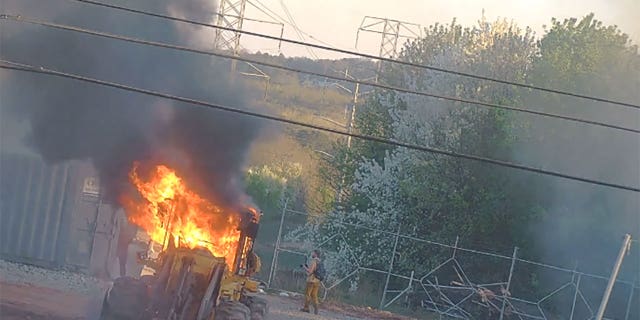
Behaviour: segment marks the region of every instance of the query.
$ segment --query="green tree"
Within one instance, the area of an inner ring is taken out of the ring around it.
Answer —
[[[299,191],[301,184],[301,168],[300,164],[294,163],[283,163],[279,165],[265,165],[258,167],[253,167],[248,169],[245,179],[245,188],[247,192],[263,211],[270,212],[274,219],[277,217],[276,213],[279,213],[281,208],[283,199],[287,198],[296,199],[302,196]]]
[[[600,262],[615,254],[621,237],[625,232],[640,234],[640,219],[637,214],[640,207],[640,197],[633,193],[539,176],[537,185],[544,186],[544,191],[538,190],[539,201],[548,213],[535,231],[545,236],[535,238],[540,258],[559,264],[573,265],[577,260],[582,269],[607,275],[609,265]],[[551,88],[635,103],[640,103],[640,58],[637,45],[632,45],[628,37],[615,26],[606,26],[591,14],[579,19],[552,20],[551,25],[538,43],[539,51],[528,75],[528,82]],[[637,134],[579,124],[572,124],[555,120],[542,121],[528,116],[520,116],[521,121],[529,123],[517,134],[527,138],[514,151],[519,161],[573,174],[633,186],[640,186],[640,147]],[[640,128],[640,116],[638,111],[609,104],[539,92],[527,92],[525,104],[539,110],[565,114],[586,119],[592,119],[626,127]]]
[[[347,177],[344,187],[351,186],[351,195],[344,203],[344,209],[329,216],[335,221],[393,231],[400,227],[403,234],[453,243],[457,234],[469,246],[488,248],[502,247],[507,250],[526,239],[523,224],[536,216],[538,212],[529,195],[518,191],[526,181],[509,170],[465,160],[398,148],[357,142],[351,150],[338,149],[337,163],[332,164],[334,171]],[[509,160],[516,139],[513,133],[516,125],[511,115],[504,112],[406,94],[380,91],[361,108],[357,125],[359,132],[393,138],[401,141],[464,153]],[[399,59],[522,82],[535,54],[535,44],[530,30],[522,30],[505,21],[488,22],[482,19],[476,27],[466,29],[455,23],[429,27],[424,38],[407,45]],[[503,104],[518,104],[521,96],[512,88],[446,74],[389,67],[381,78],[386,82],[415,89]],[[318,228],[312,228],[320,241],[326,239],[327,234],[338,233],[346,237],[361,264],[378,267],[387,266],[392,245],[391,241],[382,241],[383,234],[327,223]],[[442,258],[433,248],[413,243],[401,246],[397,270],[423,272]],[[339,252],[347,252],[340,244],[336,244]]]

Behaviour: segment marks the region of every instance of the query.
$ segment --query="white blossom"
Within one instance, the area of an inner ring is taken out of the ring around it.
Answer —
[[[381,163],[371,159],[362,159],[356,171],[352,190],[366,198],[368,206],[364,208],[348,208],[329,213],[320,221],[309,221],[306,225],[295,230],[288,235],[288,241],[303,242],[311,248],[337,234],[341,236],[325,244],[327,269],[330,273],[331,281],[342,278],[358,267],[387,268],[393,245],[393,235],[408,210],[403,188],[423,188],[427,186],[439,188],[423,178],[420,182],[412,175],[412,170],[426,166],[434,168],[435,175],[444,160],[432,154],[403,148],[399,148],[387,153]],[[424,57],[430,65],[442,68],[470,72],[481,70],[492,75],[497,72],[499,78],[510,79],[524,72],[535,49],[526,47],[531,40],[529,31],[523,35],[513,24],[503,21],[488,23],[482,19],[477,27],[463,33],[463,37],[456,41],[448,40],[441,43],[441,48],[434,54]],[[393,139],[418,145],[429,146],[434,143],[434,125],[438,124],[446,146],[455,149],[463,128],[467,125],[464,117],[451,119],[446,117],[448,112],[465,112],[479,107],[434,98],[403,93],[390,93],[379,96],[379,102],[389,110],[392,121]],[[430,70],[399,70],[402,82],[408,89],[448,96],[489,100],[497,96],[504,96],[506,88],[500,85],[489,86],[477,80]],[[403,226],[402,233],[415,236],[412,226]],[[357,289],[358,273],[351,280],[351,290]],[[497,55],[503,60],[496,60]]]

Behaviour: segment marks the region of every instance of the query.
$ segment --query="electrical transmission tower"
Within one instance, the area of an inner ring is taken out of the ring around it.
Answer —
[[[242,47],[240,43],[241,32],[231,30],[242,30],[244,21],[255,22],[276,25],[280,27],[280,37],[282,38],[284,30],[284,23],[245,17],[247,3],[262,11],[263,10],[250,1],[246,0],[220,0],[219,7],[216,16],[216,25],[222,27],[226,28],[226,30],[216,28],[214,42],[214,48],[217,50],[231,52],[234,56],[238,56]],[[270,76],[268,75],[255,65],[247,62],[249,69],[248,71],[240,71],[240,74],[247,76],[261,78],[265,79],[265,99],[269,86]],[[234,75],[237,67],[237,60],[231,59],[231,79],[234,79]],[[281,48],[281,41],[278,42],[278,52]]]
[[[247,0],[221,0],[219,5],[216,22],[216,26],[238,30],[242,29]],[[239,54],[240,46],[240,38],[241,34],[239,32],[220,29],[216,29],[215,33],[214,46],[215,49],[219,50],[232,52],[234,56]],[[236,60],[231,60],[231,71],[235,73],[236,65]]]
[[[398,48],[399,42],[403,39],[407,40],[420,38],[422,35],[422,27],[418,24],[397,20],[369,16],[365,16],[362,21],[360,26],[357,31],[355,47],[357,48],[361,31],[379,34],[381,35],[381,40],[379,48],[379,57],[390,58],[396,58],[398,53]],[[381,60],[378,63],[378,74],[381,70],[382,66]]]

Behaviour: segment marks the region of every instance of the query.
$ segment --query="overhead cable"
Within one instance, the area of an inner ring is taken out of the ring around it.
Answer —
[[[508,106],[499,104],[437,94],[421,91],[403,88],[396,86],[382,84],[371,81],[357,80],[344,77],[299,69],[228,54],[182,46],[119,35],[77,27],[32,19],[20,15],[16,16],[4,14],[0,14],[0,19],[15,21],[38,25],[46,27],[98,36],[123,41],[144,45],[159,47],[211,56],[215,56],[264,66],[299,73],[322,77],[334,80],[360,84],[378,88],[422,96],[446,100],[479,106],[513,111],[531,114],[598,126],[640,134],[640,129],[632,128],[591,120],[583,119],[533,110],[519,107]]]
[[[424,69],[487,81],[509,85],[567,96],[607,103],[636,109],[640,109],[640,104],[592,96],[550,88],[523,83],[500,79],[474,74],[427,65],[368,54],[355,51],[337,48],[331,46],[318,44],[274,36],[260,33],[220,26],[212,24],[155,13],[150,12],[113,4],[90,0],[69,0],[99,6],[160,18],[201,26],[225,30],[262,38],[285,42],[343,54],[403,65],[411,67]]]
[[[640,192],[640,186],[629,186],[571,175],[563,173],[489,158],[433,148],[376,136],[354,133],[281,117],[212,103],[162,92],[145,89],[122,84],[54,70],[5,60],[0,60],[5,65],[0,65],[0,69],[5,69],[52,75],[119,89],[191,104],[198,106],[252,117],[336,134],[389,145],[464,159],[505,167],[551,176],[624,190],[636,192]]]

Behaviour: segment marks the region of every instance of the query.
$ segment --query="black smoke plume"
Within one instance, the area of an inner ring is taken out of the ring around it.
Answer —
[[[115,201],[129,186],[127,175],[134,161],[150,164],[164,163],[176,168],[198,191],[227,205],[236,205],[245,200],[238,182],[248,147],[260,131],[260,125],[253,119],[233,114],[56,77],[2,70],[1,74],[2,115],[25,121],[31,126],[26,142],[49,163],[75,159],[89,159],[98,170],[108,200]],[[66,31],[3,20],[0,55],[5,59],[26,63],[230,106],[243,107],[247,105],[246,93],[239,82],[229,83],[229,61],[183,52],[134,44]],[[211,49],[215,31],[173,22],[69,1],[4,0],[3,12],[15,14],[102,31],[151,40]],[[154,0],[136,2],[137,7],[145,10],[210,22],[214,19],[215,1],[194,0],[188,1]]]

